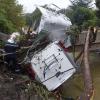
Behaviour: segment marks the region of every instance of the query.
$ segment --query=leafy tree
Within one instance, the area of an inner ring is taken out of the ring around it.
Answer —
[[[86,7],[87,8],[91,7],[92,1],[93,0],[70,0],[70,1],[72,4],[71,8],[72,7],[74,9],[79,6],[82,7]],[[73,7],[73,5],[74,5],[74,6]]]
[[[25,14],[26,25],[30,27],[33,27],[34,29],[35,30],[40,21],[41,13],[38,9],[39,8],[35,9],[36,10],[32,12],[34,13],[29,13]],[[34,23],[36,27],[31,26],[34,25]]]
[[[0,15],[0,31],[6,33],[6,32],[10,32],[11,29],[12,31],[16,29],[13,28],[13,25],[11,21],[7,20],[5,16],[1,14]]]
[[[84,8],[85,7],[80,7],[76,9],[73,13],[73,17],[72,22],[78,24],[76,25],[81,25],[86,21],[93,19],[95,16],[94,12],[90,9]]]
[[[95,0],[96,2],[96,6],[100,11],[100,0]]]
[[[31,26],[32,22],[32,13],[28,13],[26,14],[25,15],[26,25],[29,26]]]
[[[96,8],[97,6],[96,14],[98,18],[97,23],[98,26],[100,26],[100,0],[95,0],[96,2]]]
[[[97,10],[96,11],[97,17],[99,17],[100,19],[100,0],[96,0],[96,4]]]
[[[22,6],[17,3],[16,0],[0,0],[0,31],[7,33],[11,33],[9,32],[15,31],[19,29],[21,28],[19,27],[22,27],[25,23],[22,13]]]
[[[77,25],[81,33],[82,27],[86,27],[85,28],[89,26],[90,25],[95,25],[97,21],[97,18],[94,11],[93,10],[89,8],[91,4],[91,0],[70,0],[72,4],[69,8],[69,9],[66,10],[66,14],[71,20],[72,24],[73,24]]]

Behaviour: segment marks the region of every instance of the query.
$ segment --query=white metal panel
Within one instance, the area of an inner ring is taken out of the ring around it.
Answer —
[[[32,67],[35,72],[39,78],[42,84],[44,84],[49,91],[51,91],[55,89],[68,79],[72,76],[75,72],[76,71],[74,67],[75,67],[70,60],[67,54],[67,57],[65,54],[59,46],[55,43],[52,43],[49,45],[44,49],[40,52],[34,55],[31,61]]]

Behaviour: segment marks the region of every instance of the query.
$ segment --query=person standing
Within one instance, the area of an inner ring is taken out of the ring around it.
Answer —
[[[6,42],[4,48],[6,54],[5,59],[6,63],[7,62],[6,66],[7,65],[8,70],[10,70],[14,72],[19,72],[20,70],[17,59],[16,52],[20,47],[17,42],[18,38],[19,40],[20,34],[17,32],[16,32],[12,33],[12,34],[8,40]]]

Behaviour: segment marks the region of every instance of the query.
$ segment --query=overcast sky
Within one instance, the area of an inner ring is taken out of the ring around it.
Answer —
[[[68,0],[16,0],[20,3],[18,4],[22,4],[24,8],[24,12],[27,13],[31,12],[35,9],[36,5],[40,5],[51,4],[52,3],[56,5],[61,8],[66,8],[70,5],[70,1]]]

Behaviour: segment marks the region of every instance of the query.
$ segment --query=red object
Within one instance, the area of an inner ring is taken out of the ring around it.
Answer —
[[[68,47],[67,49],[64,45],[64,42],[63,44],[60,40],[58,44],[59,46],[60,44],[61,49],[62,47],[64,51],[67,52],[68,52]]]
[[[32,70],[32,66],[29,62],[29,64],[27,64],[27,70],[30,78],[31,77],[34,81],[35,77],[35,73],[33,69]]]

